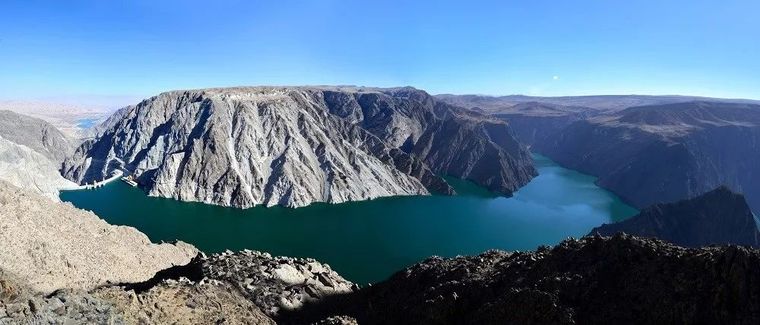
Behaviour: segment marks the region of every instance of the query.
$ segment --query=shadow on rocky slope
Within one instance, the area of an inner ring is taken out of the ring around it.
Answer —
[[[533,253],[490,251],[480,255],[449,259],[431,258],[400,272],[383,282],[347,295],[333,297],[293,312],[284,313],[276,320],[280,323],[295,324],[314,322],[335,315],[348,315],[363,324],[659,324],[667,323],[692,324],[758,324],[760,318],[760,251],[736,246],[687,249],[656,240],[645,239],[624,235],[611,237],[588,237],[578,240],[567,240],[553,248],[542,247]]]

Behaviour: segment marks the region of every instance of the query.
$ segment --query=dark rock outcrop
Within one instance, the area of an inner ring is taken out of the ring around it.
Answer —
[[[714,244],[733,244],[760,247],[760,233],[752,213],[743,196],[733,192],[726,187],[720,187],[712,191],[695,198],[667,204],[658,204],[643,210],[637,215],[629,219],[616,223],[603,225],[592,230],[591,234],[599,234],[605,236],[613,235],[619,232],[645,237],[653,237],[687,247],[699,247]]]
[[[656,240],[645,239],[624,235],[611,237],[588,237],[578,240],[566,240],[552,249],[543,247],[532,253],[492,251],[476,256],[445,259],[434,257],[401,271],[385,281],[351,294],[333,298],[280,317],[279,323],[302,323],[324,319],[331,315],[345,315],[355,318],[362,324],[757,324],[760,320],[760,251],[734,246],[687,249]]]

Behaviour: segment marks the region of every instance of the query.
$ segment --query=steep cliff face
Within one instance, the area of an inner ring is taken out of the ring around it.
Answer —
[[[629,108],[613,115],[602,116],[576,122],[545,140],[534,145],[535,150],[544,154],[561,164],[599,177],[599,185],[611,190],[632,204],[641,208],[655,203],[670,202],[693,197],[725,184],[731,189],[744,194],[753,210],[760,210],[760,176],[756,164],[760,157],[760,105],[698,102]]]
[[[660,324],[667,323],[690,324],[751,324],[760,322],[760,301],[756,298],[760,290],[760,251],[735,246],[686,249],[655,240],[643,239],[625,235],[612,237],[587,237],[580,240],[568,240],[552,248],[543,247],[532,253],[492,251],[476,256],[446,259],[434,257],[399,272],[384,282],[362,289],[358,292],[327,300],[281,317],[277,323],[303,323],[323,319],[329,315],[346,315],[355,318],[362,324]]]
[[[523,146],[516,140],[512,131],[506,123],[437,100],[423,91],[407,88],[386,89],[379,92],[326,92],[325,97],[327,106],[331,112],[360,125],[364,129],[379,137],[386,143],[422,159],[429,167],[438,173],[470,180],[499,193],[510,194],[529,181],[536,173],[529,155]]]
[[[760,247],[760,233],[752,213],[743,196],[733,192],[725,187],[720,187],[695,198],[667,204],[658,204],[643,210],[636,216],[618,223],[603,225],[592,230],[591,234],[599,234],[603,236],[609,236],[620,232],[645,237],[653,237],[687,247],[699,247],[714,244],[733,244]]]
[[[74,183],[63,178],[58,171],[60,164],[66,156],[72,153],[75,147],[74,141],[63,134],[50,124],[42,120],[26,116],[9,111],[0,111],[0,179],[11,183],[16,186],[31,190],[44,195],[53,200],[58,200],[58,190],[74,187]]]
[[[475,181],[506,194],[527,183],[535,173],[527,153],[512,137],[504,123],[468,113],[437,102],[424,92],[412,89],[379,89],[324,87],[258,87],[197,90],[165,93],[120,111],[121,119],[109,120],[98,138],[85,142],[63,166],[62,173],[69,179],[80,182],[103,178],[116,168],[123,168],[136,175],[150,195],[238,207],[249,207],[260,204],[295,207],[317,202],[338,203],[386,196],[427,194],[432,191],[450,194],[454,191],[437,173],[450,174]]]

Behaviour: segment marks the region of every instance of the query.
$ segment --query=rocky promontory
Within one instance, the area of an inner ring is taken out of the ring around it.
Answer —
[[[591,234],[599,234],[605,236],[613,235],[619,232],[645,237],[653,237],[687,247],[698,247],[710,245],[718,245],[731,244],[760,247],[760,232],[752,212],[741,194],[735,193],[726,187],[722,186],[714,190],[694,198],[666,204],[658,204],[644,209],[638,215],[617,223],[603,225],[592,230]]]
[[[250,87],[193,90],[168,92],[119,111],[117,119],[109,119],[97,138],[86,142],[63,165],[62,172],[65,177],[80,183],[104,178],[116,169],[123,169],[134,175],[150,195],[243,208],[257,205],[299,207],[315,202],[335,203],[398,195],[418,195],[433,192],[452,194],[453,190],[438,174],[443,174],[471,180],[490,189],[508,195],[529,181],[536,173],[527,150],[514,139],[508,126],[503,122],[437,101],[425,92],[411,88],[382,89],[355,87]]]

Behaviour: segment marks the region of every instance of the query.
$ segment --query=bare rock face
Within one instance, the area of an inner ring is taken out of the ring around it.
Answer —
[[[196,90],[165,93],[119,111],[120,118],[107,121],[98,138],[84,143],[71,158],[64,162],[62,172],[66,178],[81,183],[103,178],[119,167],[134,174],[150,195],[243,208],[257,205],[299,207],[315,202],[338,203],[386,196],[427,194],[431,191],[452,195],[453,190],[437,173],[470,179],[490,188],[508,194],[526,183],[536,174],[526,150],[516,142],[505,124],[440,103],[424,92],[413,89],[378,89],[326,87],[257,87]]]
[[[432,169],[438,173],[470,180],[493,191],[508,195],[524,185],[537,174],[527,151],[515,138],[511,130],[506,123],[437,100],[423,91],[408,87],[404,88],[383,89],[373,92],[348,92],[324,91],[325,101],[330,112],[360,125],[389,144],[422,159]]]
[[[629,219],[616,223],[603,225],[592,230],[591,234],[597,234],[608,236],[621,232],[642,237],[652,237],[687,247],[699,247],[713,244],[718,245],[733,244],[760,247],[760,233],[752,213],[744,198],[741,194],[735,193],[726,187],[720,187],[695,198],[667,204],[658,204],[643,210],[637,215]]]
[[[62,177],[58,171],[61,163],[65,157],[73,152],[76,143],[45,121],[8,111],[0,111],[0,179],[15,185],[44,195],[53,200],[58,200],[58,190],[75,187],[74,183]]]
[[[35,292],[47,293],[63,288],[85,289],[111,283],[143,281],[150,278],[159,270],[176,265],[188,263],[198,252],[195,248],[186,243],[168,244],[153,244],[145,235],[130,227],[109,225],[92,213],[77,209],[69,204],[53,202],[37,194],[0,181],[0,258],[0,268]]]

